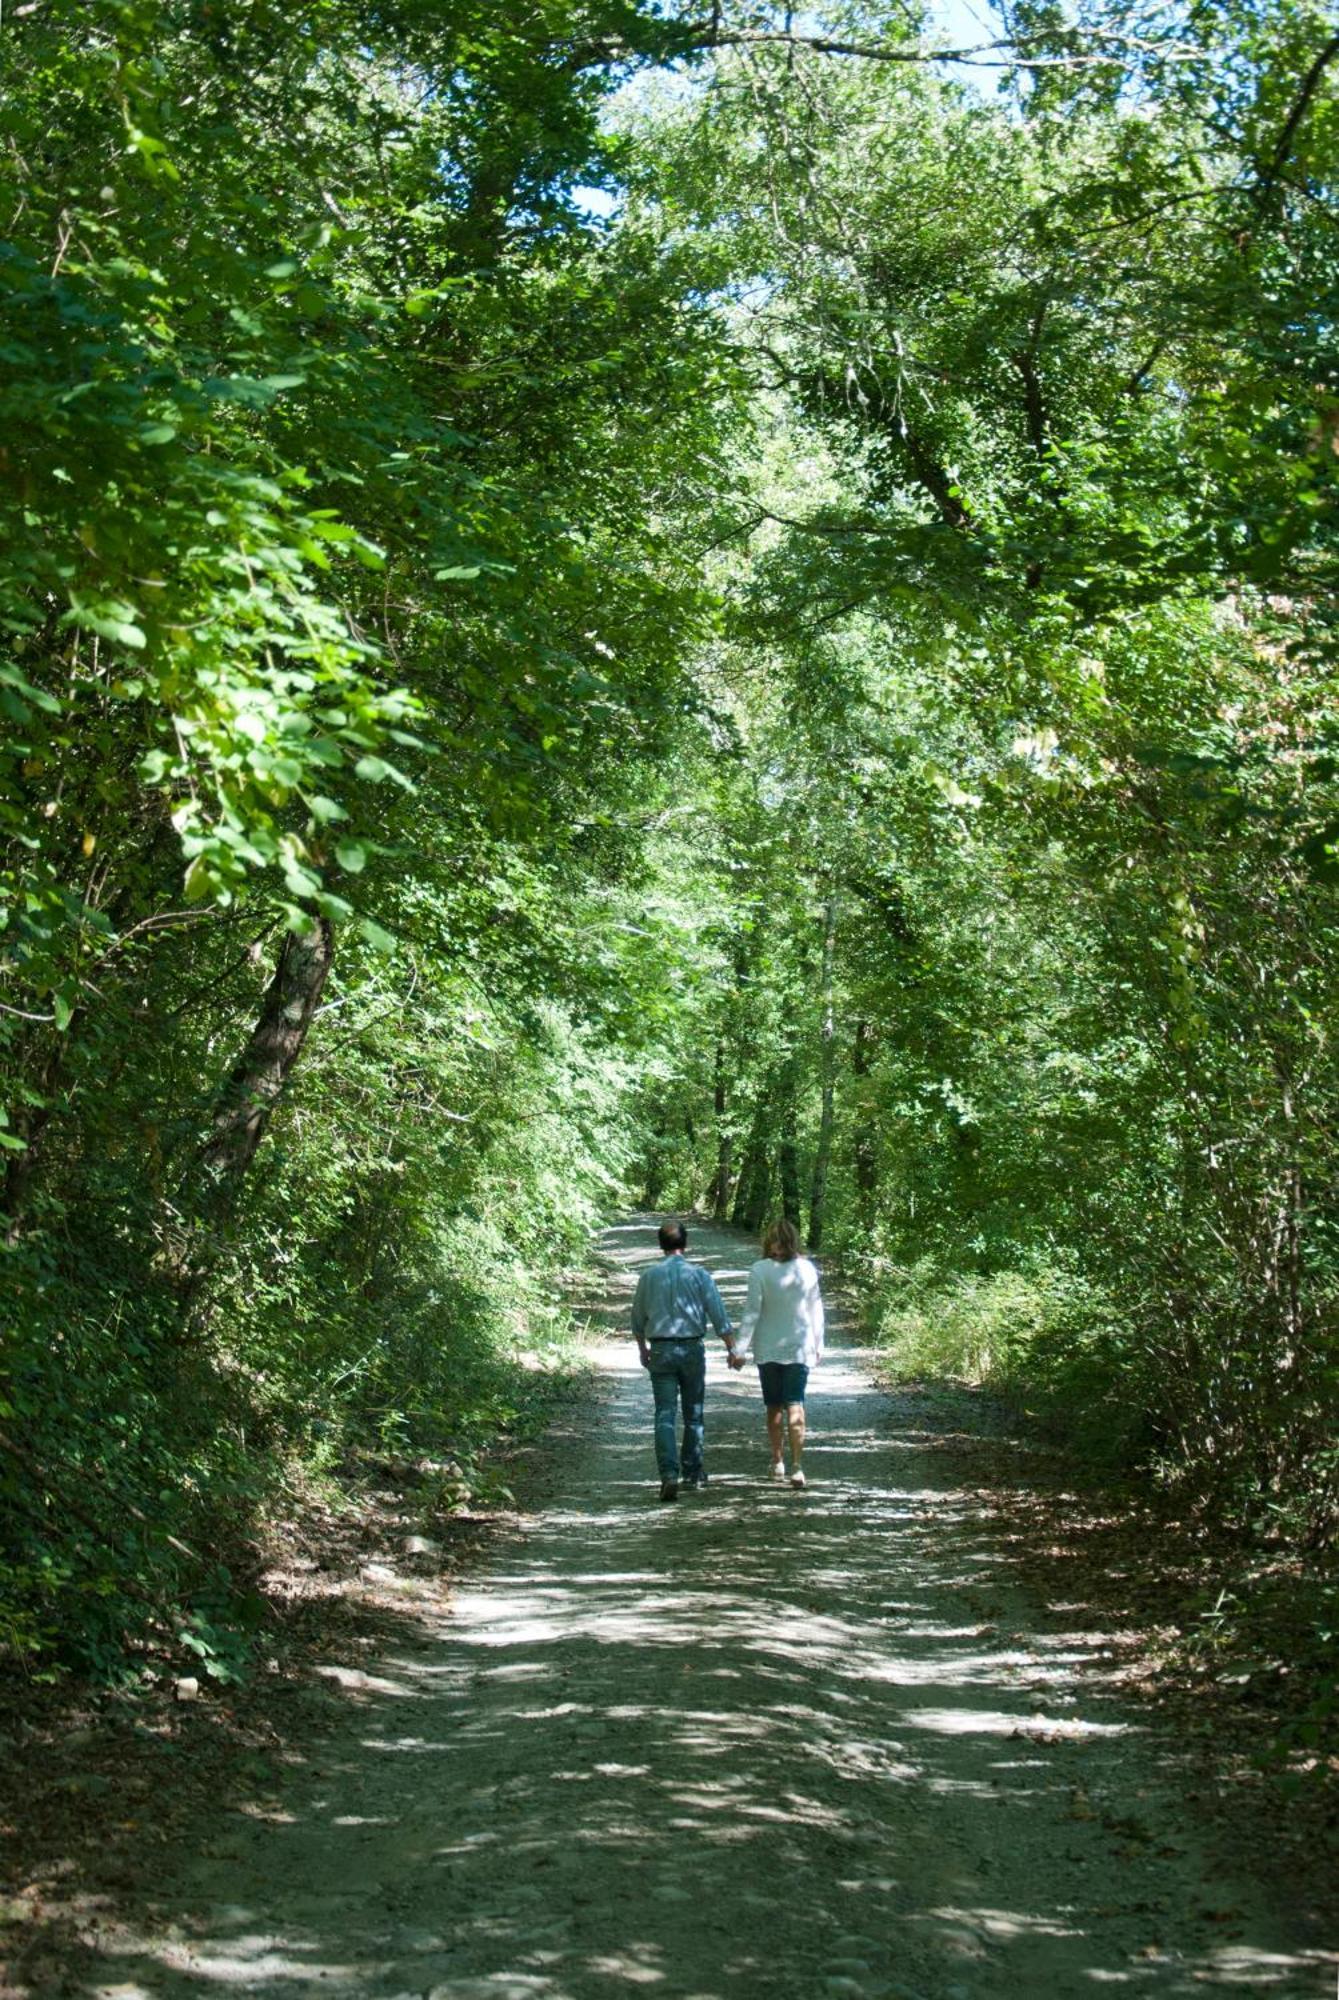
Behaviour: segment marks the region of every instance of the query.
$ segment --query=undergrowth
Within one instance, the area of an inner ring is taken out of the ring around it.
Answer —
[[[1092,1492],[1114,1482],[1128,1494],[1131,1477],[1139,1476],[1153,1509],[1175,1509],[1199,1549],[1179,1607],[1168,1667],[1191,1680],[1209,1682],[1270,1717],[1262,1758],[1289,1784],[1329,1780],[1339,1748],[1339,1578],[1328,1542],[1302,1546],[1295,1510],[1249,1479],[1215,1491],[1196,1484],[1171,1432],[1157,1425],[1157,1380],[1129,1312],[1062,1261],[1038,1257],[996,1273],[946,1272],[927,1259],[907,1268],[869,1260],[860,1268],[870,1322],[893,1374],[902,1379],[951,1379],[999,1395],[1021,1421],[1060,1452],[1068,1474]]]

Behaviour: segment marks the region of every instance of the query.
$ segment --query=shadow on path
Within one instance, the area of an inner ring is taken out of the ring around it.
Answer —
[[[1284,1913],[1267,1909],[1249,1883],[1218,1880],[1179,1803],[1187,1779],[1180,1747],[1126,1712],[1083,1665],[1102,1650],[1100,1634],[1039,1634],[940,1444],[918,1420],[916,1398],[881,1395],[841,1330],[812,1386],[808,1491],[770,1485],[753,1372],[730,1377],[717,1348],[708,1366],[708,1491],[656,1504],[648,1390],[630,1341],[604,1340],[597,1357],[608,1388],[562,1439],[555,1500],[452,1601],[452,1615],[345,1682],[347,1698],[322,1753],[291,1773],[278,1811],[227,1813],[163,1884],[155,1932],[109,1943],[67,1991],[88,1995],[437,1996],[437,2000],[611,2000],[634,1989],[692,2000],[748,1995],[956,2000],[1229,1989],[1317,1997],[1334,1991],[1332,1961],[1291,1948]],[[655,1255],[651,1218],[633,1218],[603,1237],[610,1278],[599,1317],[620,1326],[637,1270]],[[735,1231],[699,1231],[692,1242],[737,1312],[752,1248]]]

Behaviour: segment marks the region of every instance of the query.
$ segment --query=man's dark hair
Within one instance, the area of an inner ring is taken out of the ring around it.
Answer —
[[[666,1254],[684,1250],[687,1242],[687,1232],[683,1222],[676,1220],[667,1220],[660,1225],[658,1235],[660,1249]]]

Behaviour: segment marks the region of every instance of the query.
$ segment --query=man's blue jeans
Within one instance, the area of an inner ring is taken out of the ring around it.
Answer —
[[[706,1372],[705,1342],[701,1339],[676,1340],[662,1339],[649,1342],[649,1366],[655,1403],[655,1445],[658,1470],[662,1480],[693,1480],[703,1474],[705,1376]],[[683,1410],[682,1467],[676,1443],[676,1416],[680,1399]]]

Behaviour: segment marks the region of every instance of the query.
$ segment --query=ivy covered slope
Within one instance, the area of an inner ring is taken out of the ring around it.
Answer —
[[[521,1361],[559,1342],[552,1273],[616,1199],[707,1206],[750,1225],[783,1208],[850,1272],[902,1366],[993,1380],[1116,1463],[1177,1483],[1217,1520],[1298,1548],[1328,1545],[1339,1517],[1334,1018],[1339,771],[1334,698],[1339,36],[1304,0],[1162,8],[1098,0],[1073,22],[1030,0],[965,55],[910,7],[446,0],[40,0],[5,12],[0,479],[0,1065],[5,1075],[0,1644],[31,1672],[169,1658],[181,1632],[236,1621],[258,1526],[302,1468],[338,1469],[354,1446],[468,1447],[516,1410]]]

